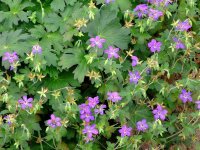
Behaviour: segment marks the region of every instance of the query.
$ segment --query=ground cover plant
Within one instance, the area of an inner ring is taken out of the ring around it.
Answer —
[[[0,98],[0,148],[11,150],[19,149],[24,150],[104,150],[159,150],[163,149],[176,150],[196,150],[200,149],[200,41],[200,2],[196,0],[73,0],[0,0]]]

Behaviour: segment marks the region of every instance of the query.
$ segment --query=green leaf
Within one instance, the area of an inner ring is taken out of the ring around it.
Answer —
[[[88,24],[87,29],[86,27],[85,32],[87,32],[91,35],[90,36],[100,35],[101,37],[106,39],[106,42],[107,46],[112,45],[114,45],[122,49],[126,49],[128,48],[128,44],[130,41],[130,37],[128,36],[130,32],[128,29],[122,27],[118,19],[117,18],[117,11],[111,10],[110,7],[106,6],[107,7],[103,7],[97,15],[96,15],[94,20]]]
[[[79,82],[83,82],[85,76],[88,71],[87,63],[86,60],[82,60],[75,70],[73,71],[74,75],[74,77],[76,80],[77,78]]]
[[[51,4],[51,8],[55,11],[59,11],[59,10],[63,11],[65,7],[65,1],[63,0],[53,0]]]
[[[82,49],[78,48],[68,48],[70,49],[66,49],[66,54],[64,54],[62,55],[58,64],[63,68],[61,69],[68,69],[75,65],[78,65],[74,71],[73,70],[74,76],[74,78],[79,80],[79,82],[83,82],[84,78],[84,77],[86,74],[88,70],[87,62],[85,58],[84,57],[84,53],[85,53]]]
[[[1,17],[0,22],[4,21],[3,24],[11,28],[12,28],[13,25],[18,25],[19,21],[25,22],[28,23],[29,21],[28,17],[31,13],[31,11],[24,11],[24,9],[28,8],[26,7],[30,7],[34,6],[34,4],[30,2],[22,2],[22,0],[0,0],[3,2],[8,5],[10,9],[8,10],[10,11],[3,12],[5,11],[0,11],[0,15]]]
[[[76,48],[68,48],[70,49],[66,49],[66,53],[61,56],[59,64],[62,68],[62,69],[66,69],[64,68],[68,69],[73,66],[79,63],[80,62],[82,57],[84,57],[84,54],[82,49]]]
[[[44,82],[45,87],[49,87],[47,88],[51,90],[56,90],[62,88],[63,88],[70,85],[71,86],[78,87],[80,85],[77,80],[72,79],[74,78],[72,73],[68,72],[63,72],[65,73],[59,74],[57,78],[47,78]]]
[[[152,117],[153,117],[151,112],[148,107],[144,106],[137,106],[139,107],[134,106],[136,107],[131,110],[133,110],[132,117],[133,115],[133,119],[131,119],[135,122],[136,122],[145,118],[146,119],[149,121],[151,121]]]
[[[49,66],[52,65],[53,66],[57,66],[58,57],[55,55],[57,54],[55,54],[50,51],[45,51],[44,50],[43,55],[45,58],[47,62],[48,67]]]
[[[60,26],[62,23],[62,18],[55,13],[51,13],[47,15],[44,19],[45,24],[44,24],[48,32],[52,32],[50,31],[54,32],[57,31]]]
[[[120,0],[116,0],[116,3],[120,6],[118,7],[122,10],[120,11],[123,11],[131,9],[131,5],[132,7],[130,0],[122,0],[124,1]]]
[[[43,26],[39,25],[38,25],[33,28],[29,30],[31,34],[32,37],[36,39],[34,40],[38,40],[38,38],[43,38],[38,43],[42,46],[43,50],[48,50],[52,49],[52,45],[55,51],[59,52],[63,50],[64,42],[63,44],[63,39],[62,35],[58,32],[46,32]]]
[[[29,43],[24,41],[27,40],[31,37],[27,34],[22,33],[22,30],[16,30],[14,31],[6,31],[1,34],[0,35],[0,42],[1,48],[0,55],[1,55],[5,52],[9,50],[10,51],[15,51],[19,54],[21,55],[22,54],[29,48]]]

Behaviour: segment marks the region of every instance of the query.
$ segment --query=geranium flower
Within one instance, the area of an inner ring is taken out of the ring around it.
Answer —
[[[133,67],[137,65],[139,61],[138,57],[137,56],[133,56],[131,57],[132,61],[132,65]]]
[[[130,127],[128,127],[126,125],[122,126],[122,127],[119,131],[120,134],[121,132],[121,137],[130,136],[131,136],[131,134],[132,128]]]
[[[157,104],[157,108],[153,110],[153,112],[155,120],[162,119],[160,120],[165,120],[166,116],[168,111],[167,110],[162,108],[162,106],[158,105]]]
[[[146,121],[146,119],[142,119],[142,120],[137,122],[136,125],[138,131],[143,131],[143,132],[147,130],[148,129],[148,125]]]
[[[48,121],[47,119],[47,123],[50,127],[55,128],[61,126],[61,120],[58,116],[57,118],[54,114],[51,114],[50,118],[51,117]]]
[[[162,44],[162,43],[157,41],[154,39],[153,39],[148,43],[148,47],[149,47],[151,52],[157,52],[155,51],[159,52],[160,52],[160,51]]]
[[[27,98],[27,96],[23,96],[22,99],[18,100],[18,102],[20,105],[22,109],[31,108],[32,108],[32,104],[33,98]]]
[[[99,97],[97,96],[93,98],[91,97],[88,98],[88,103],[89,107],[94,108],[99,102]]]
[[[103,115],[104,114],[104,110],[107,106],[103,104],[99,106],[100,107],[94,110],[95,114],[98,114]]]
[[[192,26],[190,24],[188,20],[186,20],[182,22],[179,21],[176,27],[176,30],[184,31],[188,31]]]
[[[96,38],[90,38],[90,46],[93,47],[97,46],[97,47],[101,49],[103,47],[103,43],[107,42],[106,41],[105,39],[101,38],[98,36],[94,37]]]
[[[111,100],[113,102],[117,102],[121,100],[122,100],[122,98],[119,94],[118,92],[109,92],[107,93],[108,99],[109,100]]]
[[[96,129],[96,125],[94,124],[92,125],[86,125],[82,131],[83,134],[86,134],[86,139],[85,137],[86,142],[92,141],[93,139],[93,135],[97,135],[98,134],[98,130]]]
[[[182,92],[179,96],[179,97],[182,101],[183,103],[187,103],[185,102],[190,101],[191,103],[192,99],[191,94],[193,93],[189,92],[188,92],[184,89],[182,89]]]
[[[19,59],[17,53],[18,52],[9,53],[11,52],[5,52],[3,58],[2,59],[3,61],[7,61],[11,64],[15,62]]]
[[[130,83],[138,84],[138,82],[141,77],[139,72],[137,71],[133,72],[129,72],[129,79]]]
[[[148,14],[149,18],[153,19],[155,21],[159,19],[159,17],[163,16],[163,12],[158,10],[152,9],[150,7]]]
[[[145,4],[140,4],[136,6],[134,10],[134,12],[136,12],[138,16],[138,18],[141,18],[147,14],[148,14],[148,6]]]
[[[37,53],[40,54],[42,53],[42,47],[41,47],[38,45],[34,45],[32,48],[32,53],[35,54]]]
[[[114,57],[115,58],[119,58],[118,52],[119,50],[119,48],[115,48],[111,46],[109,46],[109,48],[105,50],[104,49],[104,53],[108,54],[108,58],[113,58]]]

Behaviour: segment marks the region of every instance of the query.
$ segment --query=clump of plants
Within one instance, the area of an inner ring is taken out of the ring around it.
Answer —
[[[198,149],[200,145],[200,128],[199,124],[200,120],[200,29],[200,3],[196,0],[143,0],[139,1],[133,0],[48,0],[44,1],[22,0],[0,0],[0,57],[1,61],[0,80],[0,149],[48,150],[52,149],[59,150],[77,149],[90,150],[127,150],[166,149],[175,150]]]

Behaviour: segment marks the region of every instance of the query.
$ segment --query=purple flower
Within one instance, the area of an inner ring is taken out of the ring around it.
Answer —
[[[118,52],[119,50],[119,48],[115,48],[111,46],[108,46],[110,47],[106,50],[104,50],[104,53],[108,54],[108,58],[113,58],[111,57],[118,58],[119,58]]]
[[[94,110],[95,114],[98,114],[103,115],[104,114],[104,110],[106,107],[106,105],[102,104],[104,105],[100,105],[99,108]]]
[[[137,65],[139,61],[138,57],[137,56],[133,56],[131,57],[132,61],[132,65],[133,67]]]
[[[200,100],[194,102],[197,104],[197,109],[200,110]]]
[[[147,130],[148,129],[148,125],[146,121],[146,119],[142,119],[142,120],[137,122],[136,124],[138,132],[139,131],[143,131],[143,132]]]
[[[173,1],[171,0],[148,0],[146,1],[157,6],[161,6],[162,5],[167,6]]]
[[[188,31],[188,29],[189,29],[193,26],[190,25],[188,20],[186,20],[182,22],[179,21],[176,27],[176,30],[184,31]]]
[[[179,98],[183,101],[181,102],[186,103],[188,101],[192,102],[192,99],[191,94],[193,93],[189,92],[188,92],[184,89],[182,89],[182,92],[179,96]]]
[[[57,118],[54,114],[51,114],[50,118],[51,117],[48,121],[47,119],[47,123],[50,127],[55,128],[59,126],[61,126],[61,120],[58,116]]]
[[[32,48],[32,53],[35,54],[37,53],[40,54],[42,53],[42,48],[38,45],[34,45]]]
[[[83,134],[86,134],[86,139],[85,137],[86,142],[92,141],[93,139],[93,135],[97,135],[98,133],[98,129],[97,131],[96,126],[94,123],[93,125],[89,126],[91,125],[86,125],[82,131]]]
[[[119,131],[120,134],[121,132],[121,137],[130,136],[131,136],[131,134],[132,128],[130,127],[128,127],[126,125],[122,126],[122,127]]]
[[[7,123],[9,126],[15,121],[12,114],[8,115],[7,115],[2,119],[5,119]]]
[[[173,41],[176,42],[176,49],[185,49],[185,45],[178,39],[175,37],[174,36]]]
[[[18,100],[18,102],[20,105],[22,109],[31,108],[32,108],[32,104],[33,98],[27,98],[27,96],[23,96],[22,99]]]
[[[89,105],[85,104],[81,104],[80,106],[79,104],[80,114],[80,119],[81,119],[86,122],[91,122],[89,121],[94,120],[94,116],[92,115],[91,108]]]
[[[91,97],[88,98],[88,105],[92,108],[94,108],[99,102],[99,97],[97,96],[93,98]]]
[[[153,110],[153,112],[155,120],[162,119],[160,120],[165,120],[166,116],[168,111],[167,110],[162,108],[162,106],[158,105],[157,104],[157,108]]]
[[[108,4],[115,1],[116,0],[105,0],[105,3]]]
[[[138,82],[141,77],[139,72],[137,71],[136,70],[133,74],[133,72],[129,72],[129,79],[130,83],[138,84]]]
[[[157,19],[158,21],[159,17],[163,16],[163,12],[162,12],[158,10],[152,9],[150,7],[148,14],[149,18],[150,18],[156,21]]]
[[[148,12],[148,6],[145,4],[139,4],[139,6],[138,4],[134,10],[134,12],[136,12],[139,18],[141,18],[147,14]]]
[[[89,122],[95,119],[91,112],[89,113],[85,113],[80,115],[81,120],[86,121],[84,122]]]
[[[122,100],[122,98],[119,94],[118,92],[109,92],[107,93],[108,99],[109,100],[111,100],[113,102],[117,102],[121,100]]]
[[[107,42],[106,41],[105,39],[102,39],[98,36],[94,37],[96,38],[90,38],[90,46],[93,47],[97,46],[97,47],[101,49],[103,47],[103,43]]]
[[[151,42],[148,43],[148,47],[149,47],[151,52],[157,52],[155,51],[159,52],[161,48],[162,44],[162,43],[157,41],[154,39],[152,39]]]
[[[89,113],[91,112],[90,107],[86,104],[81,104],[80,106],[79,104],[80,114]]]
[[[149,68],[147,68],[146,73],[149,75],[151,73],[151,69]]]
[[[18,52],[9,53],[11,52],[5,52],[3,58],[2,59],[3,61],[7,61],[11,64],[12,64],[19,59],[17,53]]]

